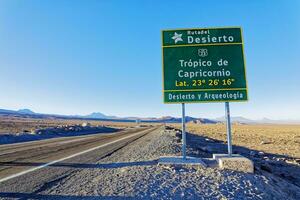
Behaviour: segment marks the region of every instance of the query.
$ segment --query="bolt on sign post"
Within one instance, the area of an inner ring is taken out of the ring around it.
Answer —
[[[229,102],[239,102],[248,100],[244,53],[243,50],[243,41],[241,27],[226,27],[222,28],[206,28],[188,29],[162,30],[163,75],[163,95],[164,103],[170,104],[173,103],[182,103],[183,118],[185,118],[185,103],[223,102],[225,102],[227,125],[228,153],[231,157],[232,152],[231,139],[231,130],[229,106]],[[185,119],[182,120],[183,126],[182,134],[183,142],[183,155],[185,159]]]

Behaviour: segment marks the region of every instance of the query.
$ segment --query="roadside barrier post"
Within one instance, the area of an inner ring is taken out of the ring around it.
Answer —
[[[185,124],[185,103],[182,103],[182,153],[183,159],[186,159],[186,139]]]
[[[230,113],[229,102],[225,102],[225,110],[226,122],[227,132],[227,136],[228,152],[228,156],[231,157],[232,155],[232,150],[231,135],[231,128]]]

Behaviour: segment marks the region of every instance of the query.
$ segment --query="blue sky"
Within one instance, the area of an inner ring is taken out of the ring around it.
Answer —
[[[283,0],[229,1],[110,1],[78,1],[1,0],[0,5],[0,91],[0,108],[13,109],[28,108],[41,113],[74,114],[86,114],[98,111],[109,115],[126,116],[180,116],[180,105],[164,105],[162,98],[161,29],[177,28],[237,26],[243,27],[249,94],[249,101],[244,103],[231,103],[231,115],[257,119],[265,117],[275,119],[300,119],[300,67],[299,63],[300,51],[300,1]],[[224,115],[224,103],[205,103],[203,104],[187,104],[187,115],[198,117],[218,117]]]

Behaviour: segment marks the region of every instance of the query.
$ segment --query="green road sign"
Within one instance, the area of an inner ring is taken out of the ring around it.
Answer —
[[[189,29],[167,30],[162,31],[163,70],[163,91],[165,103],[183,103],[206,102],[218,102],[245,101],[248,99],[245,67],[245,61],[243,53],[243,41],[241,32],[241,28],[234,27],[228,28],[209,28]]]

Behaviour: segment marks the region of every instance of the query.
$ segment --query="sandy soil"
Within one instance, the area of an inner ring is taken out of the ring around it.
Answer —
[[[96,125],[104,126],[108,126],[112,127],[121,128],[133,126],[136,126],[136,123],[111,122],[92,120],[79,120],[57,119],[40,119],[28,118],[14,117],[0,116],[0,134],[7,133],[13,134],[22,132],[27,131],[31,132],[33,130],[46,128],[59,126],[64,125],[74,125],[81,124],[85,122],[89,122],[92,126],[98,126]]]
[[[286,155],[291,157],[300,158],[300,125],[260,125],[248,125],[234,124],[232,127],[232,132],[233,144],[239,146],[247,147],[247,148],[265,152],[268,153]],[[204,136],[219,140],[226,141],[226,126],[223,124],[207,125],[197,124],[193,124],[189,123],[191,124],[187,124],[187,130],[192,133],[196,133],[198,135]],[[177,128],[180,128],[180,125],[176,125]]]
[[[233,153],[237,153],[247,157],[254,161],[256,170],[264,173],[266,172],[286,180],[300,188],[300,125],[246,125],[234,124],[232,128],[233,144]],[[195,147],[210,154],[217,153],[227,153],[226,128],[224,124],[207,125],[191,124],[187,124],[187,129],[189,132]],[[171,125],[180,128],[179,124],[173,125]]]

